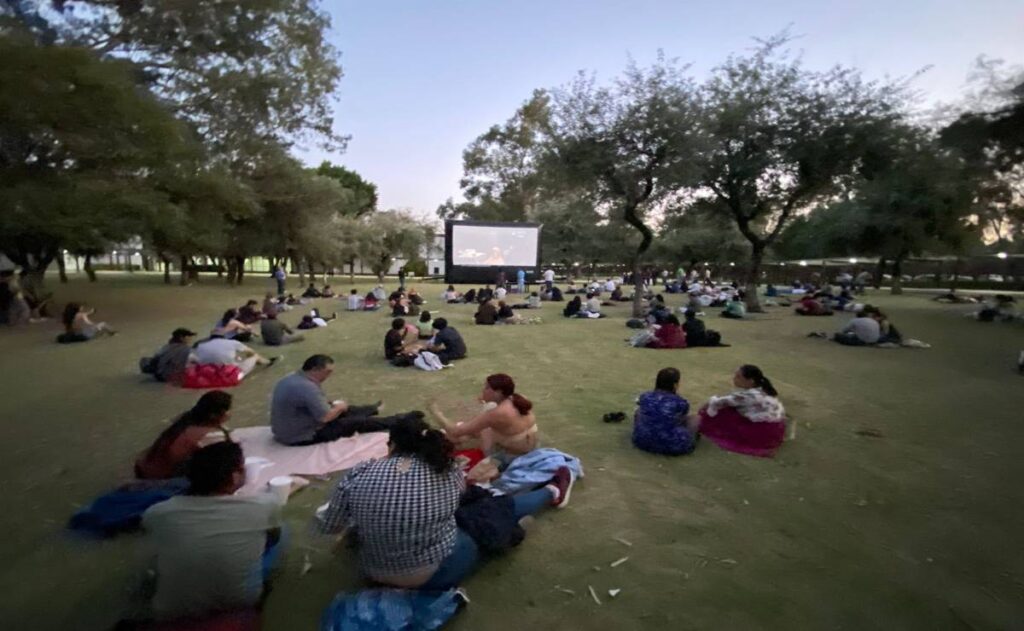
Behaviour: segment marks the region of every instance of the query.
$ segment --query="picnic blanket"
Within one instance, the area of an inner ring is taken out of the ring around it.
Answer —
[[[353,593],[339,593],[323,613],[320,626],[321,631],[430,631],[441,628],[468,601],[457,589],[440,592],[427,592],[411,590],[383,589],[369,589]]]
[[[260,458],[267,460],[265,466],[247,468],[248,479],[239,494],[251,494],[263,491],[270,479],[277,476],[290,475],[323,475],[343,470],[365,461],[387,456],[387,432],[360,434],[330,442],[306,446],[287,446],[274,441],[270,426],[257,426],[231,430],[231,438],[240,444],[247,459]]]

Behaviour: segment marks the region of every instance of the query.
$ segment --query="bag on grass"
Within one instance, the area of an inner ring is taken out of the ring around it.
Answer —
[[[423,351],[414,359],[414,365],[421,370],[430,371],[443,370],[443,364],[437,355],[431,352]]]
[[[157,366],[157,362],[155,357],[142,357],[139,361],[139,369],[142,374],[155,374]]]
[[[626,325],[628,328],[637,329],[642,329],[646,327],[646,323],[644,320],[636,318],[632,318],[626,321]]]

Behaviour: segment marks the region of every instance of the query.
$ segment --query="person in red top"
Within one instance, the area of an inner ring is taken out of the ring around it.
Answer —
[[[200,449],[202,440],[212,431],[219,429],[227,436],[227,430],[222,427],[229,416],[232,403],[232,396],[224,391],[215,390],[203,394],[194,407],[184,413],[162,432],[155,442],[137,458],[135,465],[135,476],[140,479],[166,479],[185,475],[185,466],[191,456]]]
[[[654,339],[648,343],[648,348],[667,349],[679,349],[686,348],[686,335],[675,315],[669,315],[655,332]]]

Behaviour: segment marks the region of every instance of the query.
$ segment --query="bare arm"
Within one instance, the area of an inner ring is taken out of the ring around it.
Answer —
[[[465,436],[476,436],[485,429],[493,428],[501,418],[501,414],[494,409],[490,409],[478,415],[471,420],[459,423],[453,426],[449,426],[446,430],[448,437],[453,440]]]

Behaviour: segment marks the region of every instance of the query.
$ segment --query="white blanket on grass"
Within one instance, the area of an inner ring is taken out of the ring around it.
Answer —
[[[349,438],[343,438],[330,442],[307,446],[287,446],[274,441],[269,425],[234,429],[230,432],[232,439],[240,444],[246,458],[262,458],[269,462],[239,490],[241,494],[251,494],[263,491],[272,477],[287,475],[324,475],[350,468],[362,462],[387,456],[388,432],[358,434]]]

